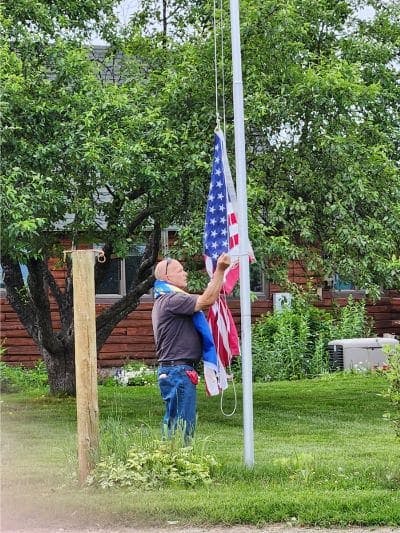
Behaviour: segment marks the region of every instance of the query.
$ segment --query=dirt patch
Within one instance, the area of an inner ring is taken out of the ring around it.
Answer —
[[[400,528],[380,527],[374,527],[368,528],[358,527],[336,528],[323,528],[295,527],[284,524],[275,524],[258,528],[254,526],[248,526],[244,525],[224,527],[215,526],[205,527],[207,526],[195,527],[187,526],[183,527],[176,524],[171,523],[165,527],[143,527],[113,528],[94,528],[84,529],[80,528],[74,529],[56,528],[52,527],[12,529],[0,530],[4,533],[104,533],[400,533]]]

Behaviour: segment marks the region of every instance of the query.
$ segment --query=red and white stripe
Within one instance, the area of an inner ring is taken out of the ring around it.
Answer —
[[[239,355],[240,351],[237,330],[230,311],[227,304],[225,296],[221,295],[215,303],[211,307],[208,314],[208,319],[220,361],[224,367],[229,366],[233,357]]]

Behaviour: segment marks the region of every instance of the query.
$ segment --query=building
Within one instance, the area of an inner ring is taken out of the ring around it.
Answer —
[[[143,361],[148,364],[155,364],[155,351],[151,320],[153,297],[151,293],[142,297],[140,305],[116,326],[98,355],[98,368],[106,368],[120,366],[131,360]],[[0,298],[1,308],[0,319],[2,324],[1,335],[5,352],[2,359],[7,363],[32,367],[40,357],[38,348],[20,322],[17,315],[7,300],[4,289],[1,289]],[[109,274],[101,286],[97,287],[96,308],[98,312],[110,305],[124,293],[137,257],[133,255],[123,260],[113,259]],[[396,291],[385,291],[377,303],[367,302],[367,311],[374,321],[376,335],[390,334],[400,336],[400,293]],[[272,311],[285,296],[280,287],[260,278],[260,276],[252,275],[252,288],[257,297],[251,305],[253,323],[262,315]],[[319,308],[330,309],[333,304],[345,305],[350,294],[357,300],[364,297],[364,293],[342,285],[336,280],[336,285],[317,288],[319,299],[316,303]],[[304,285],[308,280],[307,275],[299,263],[293,262],[289,269],[289,280]],[[240,300],[232,296],[228,301],[240,334]],[[57,266],[55,260],[50,265],[59,286],[63,287],[65,271]],[[52,302],[52,312],[53,325],[56,330],[60,324],[55,302]]]

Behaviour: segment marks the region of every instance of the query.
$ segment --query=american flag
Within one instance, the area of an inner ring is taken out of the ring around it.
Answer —
[[[226,271],[223,289],[226,294],[230,294],[239,278],[239,237],[237,219],[237,199],[229,166],[223,132],[218,128],[215,133],[214,155],[212,168],[211,179],[206,211],[204,235],[204,253],[207,272],[212,277],[219,255],[229,252],[231,259],[231,267]]]
[[[211,278],[216,267],[218,257],[223,253],[229,253],[231,260],[231,265],[225,274],[222,292],[219,298],[210,309],[208,319],[216,347],[218,356],[217,368],[215,369],[218,388],[214,385],[212,393],[206,379],[212,379],[211,370],[205,367],[205,376],[207,388],[211,394],[218,394],[219,390],[227,389],[227,380],[225,368],[229,366],[233,357],[240,354],[238,335],[236,327],[226,301],[226,295],[231,293],[239,278],[239,238],[237,212],[237,202],[235,190],[229,166],[223,132],[218,128],[215,133],[214,154],[209,192],[206,211],[204,234],[204,255],[207,272]],[[250,246],[249,253],[250,260],[254,260],[254,256]]]

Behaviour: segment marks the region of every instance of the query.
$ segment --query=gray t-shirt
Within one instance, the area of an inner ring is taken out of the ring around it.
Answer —
[[[159,362],[172,361],[180,361],[180,360],[197,362],[201,359],[202,353],[202,343],[200,335],[195,328],[193,324],[192,317],[194,313],[198,295],[192,295],[185,293],[174,292],[162,295],[155,300],[152,312],[152,319],[156,348],[157,357]]]

